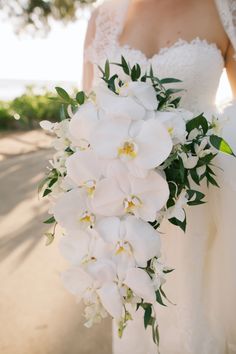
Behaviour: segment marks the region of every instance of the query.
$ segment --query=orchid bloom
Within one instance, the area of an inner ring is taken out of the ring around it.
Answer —
[[[123,306],[123,297],[122,295],[124,288],[130,288],[136,296],[143,298],[145,302],[155,303],[155,291],[154,286],[150,277],[144,270],[137,268],[132,268],[126,269],[126,275],[119,275],[117,272],[116,265],[111,261],[103,259],[105,260],[95,262],[88,265],[87,269],[74,267],[65,272],[62,277],[63,282],[68,291],[77,296],[78,299],[85,299],[88,304],[89,300],[93,303],[97,294],[100,301],[104,308],[112,317],[118,321],[122,318]]]
[[[92,102],[88,101],[86,103],[79,107],[78,111],[74,115],[71,120],[69,124],[69,130],[73,144],[81,150],[86,149],[90,146],[90,137],[92,132],[95,128],[98,122],[99,117],[97,108]]]
[[[80,266],[92,262],[96,261],[98,259],[109,257],[107,244],[103,240],[103,239],[99,237],[96,232],[90,230],[90,231],[79,230],[78,233],[68,234],[61,238],[59,245],[59,248],[62,255],[71,265],[76,266]]]
[[[111,245],[111,248],[115,256],[126,253],[127,257],[133,257],[137,265],[141,267],[146,267],[148,261],[154,257],[160,257],[160,238],[158,232],[152,228],[152,226],[147,223],[132,216],[129,216],[123,220],[116,217],[110,217],[102,219],[97,223],[96,229],[105,242]]]
[[[102,174],[102,165],[103,163],[91,149],[86,149],[88,150],[79,151],[68,157],[66,162],[67,174],[75,184],[79,187],[84,188],[88,196],[93,196],[97,183],[100,179]]]
[[[95,215],[91,212],[86,194],[83,190],[74,189],[60,196],[53,206],[53,211],[55,218],[60,225],[67,231],[72,233],[76,233],[82,229],[87,229],[93,227],[95,223]]]
[[[92,145],[94,150],[101,158],[110,159],[119,159],[126,164],[130,171],[149,170],[158,166],[166,160],[170,153],[173,145],[170,135],[162,123],[155,119],[150,119],[146,121],[139,121],[131,124],[131,121],[123,119],[115,119],[117,120],[101,121],[94,132],[92,139]]]
[[[187,205],[188,199],[187,195],[186,190],[183,190],[178,197],[175,202],[174,206],[171,207],[167,209],[167,213],[166,215],[168,219],[175,218],[182,222],[184,221],[186,216],[185,214],[184,207]]]
[[[115,175],[110,172],[110,176],[100,181],[97,185],[93,199],[91,202],[92,208],[98,215],[105,216],[121,216],[127,214],[131,214],[146,221],[155,221],[157,212],[166,204],[169,196],[169,189],[166,181],[158,172],[150,171],[145,179],[135,177],[123,170],[114,171]]]
[[[152,85],[146,82],[136,81],[128,81],[130,82],[125,82],[125,84],[121,86],[116,85],[116,89],[117,93],[121,96],[127,97],[128,96],[132,97],[147,110],[149,111],[153,111],[157,109],[158,103],[155,90]]]
[[[99,85],[94,89],[96,96],[96,101],[97,105],[101,110],[105,112],[105,114],[109,119],[119,118],[117,119],[139,120],[143,119],[145,116],[145,108],[140,104],[136,102],[133,98],[129,96],[125,97],[125,96],[118,95],[110,90],[105,85]]]
[[[172,139],[174,144],[185,143],[187,134],[186,129],[186,123],[181,114],[177,111],[163,112],[159,111],[157,112],[156,113],[156,118],[161,122],[162,122],[168,131]]]

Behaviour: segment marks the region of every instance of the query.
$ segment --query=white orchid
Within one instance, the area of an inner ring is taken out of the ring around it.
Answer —
[[[167,268],[164,264],[159,258],[153,258],[151,262],[150,268],[152,269],[153,273],[152,278],[155,290],[159,290],[162,285],[166,282],[166,276],[165,272],[167,269]]]
[[[182,152],[178,154],[182,160],[183,164],[186,169],[191,169],[195,168],[199,160],[199,157],[197,156],[192,155],[191,153]]]
[[[209,143],[209,139],[207,137],[203,139],[202,140],[200,144],[195,144],[194,148],[195,150],[195,152],[198,157],[198,158],[202,158],[212,153],[213,151],[213,149],[211,148],[206,149],[206,148]]]
[[[171,207],[167,209],[167,211],[166,215],[168,219],[175,218],[182,222],[184,221],[186,216],[185,213],[184,208],[187,204],[188,200],[188,196],[186,192],[186,190],[183,190],[175,201],[175,204]]]
[[[174,145],[181,143],[185,143],[187,134],[186,129],[186,123],[180,112],[176,111],[171,111],[169,112],[157,112],[156,114],[156,118],[161,122],[164,124],[170,135],[173,140]]]
[[[101,158],[110,159],[121,159],[134,174],[135,170],[140,171],[152,169],[164,162],[171,152],[173,144],[170,136],[167,130],[158,120],[152,119],[145,121],[140,121],[136,123],[132,123],[128,120],[122,119],[115,119],[117,120],[104,121],[100,122],[94,132],[92,139],[92,146],[94,150]]]
[[[147,178],[137,178],[128,173],[121,170],[116,176],[112,176],[112,172],[110,172],[110,176],[100,181],[97,185],[91,205],[95,213],[104,216],[121,216],[127,214],[131,214],[146,221],[154,221],[157,213],[167,202],[169,195],[169,189],[166,181],[158,172],[150,171],[146,177]]]
[[[80,230],[76,233],[68,234],[61,238],[59,245],[60,251],[64,258],[68,261],[74,266],[81,266],[90,262],[93,262],[98,259],[105,258],[109,257],[109,254],[107,245],[104,241],[96,232],[90,230],[88,231]]]
[[[121,86],[120,87],[117,83],[116,86],[116,90],[119,95],[123,97],[132,97],[147,110],[150,111],[154,111],[157,109],[158,103],[155,90],[151,84],[146,82],[136,81],[128,81],[130,82],[126,82]]]
[[[154,257],[160,257],[160,248],[161,244],[159,235],[157,231],[153,229],[151,225],[138,219],[133,216],[129,216],[123,220],[116,217],[110,217],[100,220],[97,224],[96,229],[105,242],[111,245],[111,249],[114,255],[117,256],[124,254],[128,257],[134,258],[136,264],[141,267],[146,267],[148,261]]]
[[[107,312],[118,321],[122,318],[123,306],[124,300],[122,293],[129,288],[133,291],[135,295],[139,296],[144,299],[144,301],[151,303],[155,303],[155,291],[154,286],[150,277],[144,270],[137,268],[132,268],[126,269],[125,278],[121,277],[125,274],[119,275],[117,272],[115,264],[111,261],[107,260],[100,261],[89,264],[86,269],[74,267],[65,272],[62,277],[65,287],[79,299],[85,299],[87,303],[94,303],[97,294],[101,303]]]
[[[103,167],[103,162],[97,156],[93,150],[88,149],[86,150],[79,151],[68,157],[66,162],[67,174],[75,184],[79,187],[84,188],[89,196],[93,196],[97,183],[100,179],[102,175]]]
[[[98,122],[99,116],[98,110],[95,105],[91,101],[87,101],[86,103],[80,106],[78,110],[72,118],[69,124],[69,130],[73,144],[81,150],[88,148],[90,144],[90,137],[92,132],[95,128]]]
[[[93,227],[95,223],[96,218],[94,214],[92,213],[90,208],[88,199],[85,191],[77,189],[73,189],[65,194],[58,198],[53,208],[53,212],[56,220],[68,232],[76,234],[79,230],[83,229],[87,229]]]
[[[133,97],[127,96],[122,96],[118,95],[103,85],[100,85],[94,89],[96,96],[96,103],[100,110],[104,111],[109,120],[116,118],[120,119],[137,120],[143,119],[145,116],[145,108],[141,104],[137,103]]]

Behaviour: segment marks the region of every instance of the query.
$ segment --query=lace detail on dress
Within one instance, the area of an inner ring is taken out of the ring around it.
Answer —
[[[224,28],[229,37],[230,40],[236,52],[236,49],[236,0],[215,0]],[[235,56],[234,57],[236,61],[236,54],[235,52]]]
[[[84,54],[84,58],[85,62],[90,61],[91,63],[95,63],[99,62],[99,59],[105,57],[109,57],[109,54],[112,47],[116,42],[116,40],[122,30],[122,19],[128,3],[127,1],[113,0],[114,1],[106,0],[98,9],[98,13],[95,20],[96,28],[95,36],[92,42],[86,49]]]

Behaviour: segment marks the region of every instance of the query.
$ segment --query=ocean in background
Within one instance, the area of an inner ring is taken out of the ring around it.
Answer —
[[[0,100],[10,100],[23,94],[28,86],[33,86],[35,92],[39,92],[39,93],[46,90],[46,89],[53,92],[55,91],[55,86],[60,86],[64,88],[69,91],[69,92],[73,90],[73,88],[80,88],[79,83],[75,81],[49,81],[29,80],[25,80],[5,79],[0,79]]]

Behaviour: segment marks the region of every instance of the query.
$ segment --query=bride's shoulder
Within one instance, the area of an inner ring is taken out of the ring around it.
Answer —
[[[109,29],[113,32],[118,28],[122,17],[122,13],[124,6],[129,0],[104,0],[101,4],[93,9],[90,19],[88,23],[87,33],[87,37],[91,38],[95,38],[96,36],[100,37],[104,35],[108,35]]]

